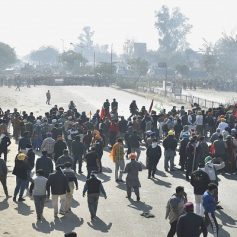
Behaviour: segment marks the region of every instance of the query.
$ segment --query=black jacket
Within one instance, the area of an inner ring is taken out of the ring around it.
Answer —
[[[65,142],[61,140],[60,140],[56,142],[54,148],[54,154],[55,154],[54,158],[56,158],[56,159],[61,156],[63,155],[63,151],[68,148],[67,147],[67,146]]]
[[[36,170],[42,169],[44,172],[44,177],[48,178],[49,174],[53,172],[53,163],[51,159],[45,156],[41,156],[43,157],[37,159],[36,164]]]
[[[11,144],[10,138],[7,136],[6,136],[2,138],[0,145],[0,151],[2,152],[6,152],[7,151],[7,147]]]
[[[199,237],[200,235],[200,229],[203,234],[204,237],[208,236],[207,235],[207,229],[205,224],[203,218],[199,216],[194,213],[187,213],[181,216],[180,217],[177,224],[177,237]]]
[[[65,194],[70,191],[67,178],[61,170],[59,170],[54,173],[49,175],[49,177],[46,185],[46,189],[51,188],[51,194],[54,195],[61,195]]]
[[[98,156],[96,152],[95,151],[91,151],[87,153],[85,157],[85,159],[87,163],[87,168],[95,168],[99,165],[97,165]]]
[[[148,162],[151,163],[159,161],[159,160],[161,157],[162,151],[161,153],[161,148],[158,144],[155,148],[152,148],[152,145],[149,145],[147,149],[146,154],[148,158]]]
[[[29,169],[30,168],[28,163],[27,160],[17,160],[16,158],[15,163],[15,165],[12,173],[17,177],[23,179],[23,180],[27,180],[27,172]]]
[[[203,195],[204,193],[207,189],[208,185],[210,182],[210,180],[208,174],[202,170],[199,169],[199,170],[194,171],[191,176],[191,184],[194,188],[194,194],[199,195]]]
[[[35,163],[35,154],[31,148],[27,153],[27,157],[28,159],[27,160],[29,164],[30,168],[31,171],[34,167]]]
[[[169,136],[165,138],[163,142],[164,149],[166,150],[170,150],[175,151],[177,146],[177,140],[173,137],[175,136]]]
[[[85,147],[83,143],[79,141],[74,140],[72,143],[72,153],[74,156],[83,155],[85,150]]]

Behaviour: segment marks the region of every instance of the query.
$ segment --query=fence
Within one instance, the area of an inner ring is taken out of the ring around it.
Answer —
[[[201,107],[206,108],[214,108],[219,107],[219,106],[221,103],[214,101],[212,101],[205,99],[193,96],[185,95],[176,96],[173,92],[169,91],[166,91],[166,96],[170,98],[172,98],[179,101],[192,104],[195,103],[199,104]],[[155,87],[137,87],[138,91],[149,93],[156,94],[163,96],[165,96],[165,91],[159,88]]]

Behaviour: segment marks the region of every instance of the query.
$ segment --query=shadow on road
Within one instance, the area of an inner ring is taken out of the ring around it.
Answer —
[[[111,221],[109,224],[107,224],[102,220],[98,217],[97,217],[90,223],[91,222],[87,222],[88,226],[94,229],[95,230],[99,231],[104,232],[104,233],[109,232],[110,228],[111,230],[112,225]]]
[[[83,218],[79,218],[73,213],[71,213],[61,218],[58,218],[53,221],[54,222],[49,222],[46,220],[44,220],[41,222],[32,223],[32,228],[39,232],[45,233],[49,233],[52,231],[56,230],[61,231],[67,233],[67,232],[71,232],[77,227],[81,226],[84,222]]]
[[[111,177],[107,175],[102,173],[98,173],[97,176],[100,180],[101,179],[103,183],[110,181]]]
[[[0,211],[2,211],[8,208],[9,207],[8,200],[6,197],[1,203],[0,201]]]
[[[112,169],[111,169],[108,167],[102,167],[103,174],[104,173],[112,173]]]
[[[230,216],[221,210],[220,210],[216,212],[216,217],[217,217],[221,220],[222,224],[222,225],[227,226],[233,228],[237,228],[236,223],[237,225],[237,220],[234,219]]]
[[[170,188],[171,187],[171,183],[167,182],[157,178],[153,178],[152,181],[156,184],[162,186],[166,186],[164,187]]]
[[[26,216],[31,215],[34,211],[30,209],[31,207],[27,205],[23,202],[19,202],[17,207],[14,209],[18,211],[18,215],[19,214]]]
[[[138,202],[131,199],[130,198],[130,203],[132,203],[128,205],[128,207],[139,210],[139,211],[148,212],[151,210],[152,210],[153,207],[149,205],[144,202]]]

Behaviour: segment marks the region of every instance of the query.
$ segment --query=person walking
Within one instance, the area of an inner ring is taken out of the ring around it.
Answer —
[[[72,157],[69,156],[69,152],[66,148],[63,152],[63,155],[58,158],[56,164],[57,165],[61,165],[59,166],[63,167],[65,163],[70,162],[72,167],[74,165],[74,161]]]
[[[32,181],[31,185],[30,186],[30,190],[29,192],[31,197],[33,193],[33,197],[37,216],[37,221],[41,221],[43,217],[43,211],[46,198],[46,187],[47,181],[48,179],[44,177],[44,173],[42,169],[36,171],[36,176]],[[50,193],[48,189],[47,192],[47,197],[49,197]]]
[[[94,172],[91,172],[90,177],[86,182],[84,186],[83,192],[83,196],[84,198],[86,192],[87,194],[87,198],[89,211],[91,216],[91,220],[95,220],[93,219],[95,218],[97,213],[98,203],[100,193],[104,194],[103,195],[106,200],[107,196],[101,181],[96,177]]]
[[[50,105],[51,95],[50,91],[48,90],[46,94],[46,104]]]
[[[70,191],[66,195],[65,207],[65,211],[66,213],[70,211],[71,211],[72,200],[73,198],[73,194],[75,186],[76,186],[76,190],[78,190],[78,183],[77,178],[75,174],[75,172],[72,168],[72,166],[70,162],[66,162],[64,165],[63,173],[64,173],[68,180],[68,183]]]
[[[52,138],[52,134],[48,132],[47,135],[47,136],[43,141],[41,147],[41,151],[46,151],[48,156],[52,158],[53,158],[54,148],[55,144],[55,140]]]
[[[203,205],[205,212],[205,220],[207,225],[211,224],[212,229],[213,231],[214,237],[218,237],[218,231],[219,229],[217,221],[215,215],[216,206],[215,193],[216,193],[218,188],[216,184],[212,183],[210,183],[207,190],[203,195]]]
[[[53,171],[53,163],[52,159],[47,156],[47,151],[42,151],[42,156],[36,160],[36,171],[39,170],[43,170],[44,176],[46,178],[50,177],[49,176]]]
[[[177,223],[177,237],[199,237],[201,233],[203,234],[203,237],[207,237],[207,229],[204,222],[203,218],[193,212],[194,210],[193,203],[189,202],[187,202],[184,208],[186,213],[185,214],[180,216]]]
[[[141,152],[140,146],[141,138],[138,136],[137,131],[133,131],[133,132],[129,137],[129,142],[131,149],[131,153],[132,153],[136,152],[137,156],[137,160],[139,159]]]
[[[9,137],[7,133],[8,132],[3,132],[0,137],[0,158],[3,153],[5,162],[7,162],[8,147],[11,145],[11,142]]]
[[[170,171],[174,171],[174,159],[176,152],[177,145],[177,141],[175,137],[173,136],[175,135],[173,130],[171,130],[168,132],[168,136],[164,139],[163,144],[164,149],[165,149],[164,153],[165,159],[165,171],[168,171],[169,165],[169,161],[170,163]]]
[[[57,140],[54,146],[54,161],[57,162],[57,159],[61,156],[63,155],[63,151],[68,148],[67,147],[66,143],[63,140],[62,136],[60,135],[58,135],[57,138]]]
[[[15,186],[13,201],[16,202],[16,198],[19,192],[19,195],[18,202],[21,202],[26,200],[23,197],[24,192],[26,188],[28,176],[27,171],[28,173],[29,167],[29,163],[27,162],[27,158],[25,154],[21,151],[20,151],[16,157],[15,161],[15,165],[12,174],[16,176],[16,188]]]
[[[191,174],[191,182],[190,182],[194,189],[195,203],[195,213],[200,216],[203,217],[204,213],[202,202],[202,197],[204,193],[207,189],[208,185],[210,182],[210,180],[208,175],[205,171],[201,170],[203,169],[203,166],[201,164],[198,169]]]
[[[113,145],[112,150],[110,154],[111,157],[113,162],[115,163],[115,181],[118,182],[125,182],[122,179],[123,171],[125,166],[124,157],[124,151],[123,140],[120,138],[118,138],[116,143]]]
[[[83,156],[85,152],[85,145],[82,143],[79,135],[77,135],[75,139],[74,141],[73,139],[72,146],[72,153],[74,161],[73,167],[74,171],[76,171],[76,167],[77,163],[79,164],[78,171],[78,173],[82,174],[83,173],[82,170],[82,162]]]
[[[141,186],[138,175],[140,170],[141,172],[142,170],[142,166],[140,162],[136,161],[136,157],[137,158],[135,153],[131,153],[130,156],[131,162],[128,163],[125,168],[124,173],[127,173],[126,182],[127,194],[127,198],[130,199],[132,190],[133,189],[136,195],[137,199],[137,201],[140,201],[140,194],[139,189]]]
[[[7,175],[8,171],[7,166],[5,160],[4,160],[0,158],[0,181],[3,187],[6,198],[7,198],[11,197],[8,195],[7,180]]]
[[[161,149],[157,142],[157,139],[153,139],[152,144],[148,146],[146,153],[147,157],[148,173],[148,179],[150,179],[152,175],[152,178],[155,178],[156,168],[157,170],[157,165],[160,159],[162,154]]]
[[[94,171],[98,172],[99,166],[99,159],[97,154],[96,151],[95,147],[93,146],[89,152],[85,154],[85,160],[87,164],[87,179],[90,178],[90,175],[92,171]]]
[[[187,201],[187,196],[185,192],[184,191],[184,187],[180,186],[179,186],[177,187],[176,188],[176,193],[172,195],[172,197],[168,200],[166,208],[166,214],[165,219],[169,218],[170,224],[170,229],[168,233],[167,237],[171,237],[175,236],[176,232],[176,228],[179,216],[180,217],[183,213],[184,215],[184,205]]]
[[[56,168],[56,172],[49,175],[46,186],[46,189],[51,189],[52,199],[52,203],[54,210],[54,217],[57,218],[58,216],[58,201],[59,197],[60,199],[61,204],[59,213],[64,216],[66,212],[65,211],[66,193],[69,193],[70,191],[69,184],[68,186],[68,181],[62,170],[60,165],[59,164]]]

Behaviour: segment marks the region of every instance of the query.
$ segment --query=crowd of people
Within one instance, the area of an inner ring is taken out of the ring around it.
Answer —
[[[218,203],[218,184],[217,171],[232,173],[236,172],[237,132],[236,123],[236,116],[237,106],[227,107],[222,106],[204,111],[195,103],[187,112],[183,106],[178,110],[175,106],[169,111],[153,111],[153,102],[148,110],[144,106],[139,110],[135,100],[129,106],[131,116],[127,119],[118,113],[119,105],[115,98],[111,103],[107,100],[103,103],[102,108],[94,113],[79,112],[74,102],[70,101],[67,109],[56,105],[43,115],[35,116],[33,112],[28,113],[24,110],[20,113],[18,109],[4,111],[0,110],[0,155],[5,159],[0,159],[0,178],[6,197],[10,198],[7,186],[7,177],[8,173],[6,163],[8,159],[8,152],[11,141],[10,136],[12,127],[12,136],[18,143],[18,151],[16,155],[13,173],[16,177],[16,185],[13,195],[13,202],[23,202],[25,192],[33,197],[38,222],[42,220],[45,201],[51,197],[54,211],[54,217],[58,219],[58,214],[67,215],[71,210],[74,189],[78,189],[77,175],[82,175],[84,161],[87,171],[87,179],[84,185],[83,196],[87,193],[88,206],[92,221],[96,219],[97,208],[100,192],[107,199],[107,195],[102,183],[98,178],[96,174],[103,172],[103,157],[105,149],[110,152],[110,157],[115,166],[115,182],[126,183],[127,198],[131,199],[132,189],[136,196],[136,201],[140,201],[140,186],[139,173],[143,169],[139,160],[141,153],[141,146],[146,147],[146,157],[147,179],[155,179],[157,166],[162,156],[162,145],[164,149],[164,171],[173,172],[178,170],[174,161],[175,156],[179,153],[180,172],[185,172],[187,181],[194,187],[195,205],[189,202],[183,186],[176,187],[176,193],[167,201],[166,216],[170,222],[170,229],[167,236],[172,237],[177,233],[177,237],[197,237],[202,232],[203,236],[207,236],[207,225],[211,225],[214,236],[218,236],[218,226],[215,216],[215,211],[222,208]],[[49,90],[46,95],[47,99],[46,103],[50,104],[51,97]],[[123,178],[123,174],[127,174],[125,182]],[[41,152],[40,158],[34,158]],[[57,202],[60,198],[60,208]]]

